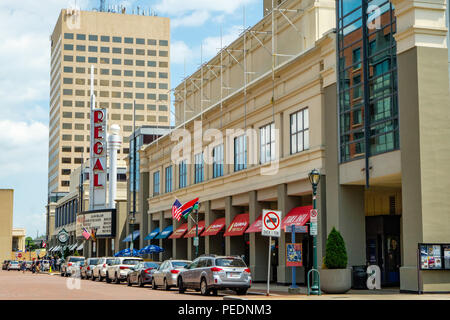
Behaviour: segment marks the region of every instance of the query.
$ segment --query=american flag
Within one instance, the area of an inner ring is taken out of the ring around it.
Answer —
[[[83,234],[82,232],[83,237],[87,240],[89,239],[91,235],[86,229],[87,228],[83,228]]]
[[[177,221],[180,221],[182,213],[180,209],[182,205],[178,200],[179,199],[176,199],[172,207],[172,215],[173,219],[177,219]]]

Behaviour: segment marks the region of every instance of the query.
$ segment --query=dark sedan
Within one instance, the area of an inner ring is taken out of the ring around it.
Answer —
[[[127,285],[131,286],[134,284],[138,284],[141,288],[147,283],[152,283],[152,275],[155,270],[159,267],[160,263],[156,262],[141,262],[133,267],[131,269],[127,276]]]

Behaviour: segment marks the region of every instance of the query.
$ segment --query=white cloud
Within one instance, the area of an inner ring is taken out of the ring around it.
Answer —
[[[184,64],[184,62],[188,63],[192,61],[193,57],[193,53],[192,51],[185,42],[181,41],[173,41],[172,43],[171,41],[170,55],[171,63],[176,64]]]
[[[260,0],[213,0],[215,1],[207,0],[192,0],[188,1],[184,0],[163,0],[153,7],[158,12],[165,13],[175,15],[181,15],[187,12],[192,11],[202,11],[217,12],[221,12],[229,14],[233,13],[236,9],[240,8],[244,5],[246,5]]]
[[[0,150],[4,150],[0,154],[0,177],[4,178],[10,176],[14,177],[17,173],[47,173],[47,157],[48,127],[42,123],[38,122],[33,122],[29,123],[22,121],[0,120]]]
[[[195,11],[188,15],[172,19],[171,22],[171,27],[175,28],[180,26],[193,27],[200,26],[204,24],[210,17],[210,15],[207,11],[201,10],[203,11]]]
[[[209,59],[216,55],[220,48],[222,43],[222,48],[230,44],[237,39],[242,31],[242,26],[234,25],[229,28],[222,36],[222,41],[220,35],[213,37],[208,37],[203,40],[203,56]]]

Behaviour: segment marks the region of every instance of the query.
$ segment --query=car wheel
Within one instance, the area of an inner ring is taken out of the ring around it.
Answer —
[[[105,279],[106,283],[111,283],[111,280],[108,273],[106,273],[106,275]]]
[[[164,290],[169,291],[170,290],[170,286],[169,286],[166,278],[164,278]]]
[[[152,289],[155,290],[157,289],[157,286],[154,277],[152,280]]]
[[[128,275],[127,280],[127,286],[132,286],[132,284],[130,280],[130,278]]]
[[[97,280],[96,279],[94,275],[95,274],[92,274],[91,279],[93,281]]]
[[[120,284],[120,280],[116,272],[115,274],[115,284]]]
[[[200,290],[201,294],[205,296],[209,294],[209,291],[206,280],[205,278],[202,278],[200,285]]]
[[[178,280],[178,285],[179,293],[182,294],[185,292],[185,288],[183,286],[183,282],[181,277],[179,277]]]
[[[238,296],[239,295],[245,295],[247,292],[247,288],[240,288],[235,290]]]
[[[213,296],[217,296],[218,294],[218,290],[216,289],[212,289],[211,291]]]
[[[141,277],[139,275],[138,279],[139,287],[144,287],[144,284]]]
[[[63,277],[64,277],[64,275],[62,271],[61,270],[60,276]]]

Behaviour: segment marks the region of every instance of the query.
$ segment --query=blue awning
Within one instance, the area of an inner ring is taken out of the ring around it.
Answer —
[[[137,230],[135,231],[131,234],[129,234],[126,238],[121,241],[124,242],[131,242],[132,238],[134,239],[132,240],[136,240],[139,236],[141,231]]]
[[[168,237],[173,231],[173,226],[171,225],[167,227],[154,239],[164,239]]]
[[[151,240],[157,236],[160,231],[160,229],[158,228],[156,228],[143,239],[145,240]]]

